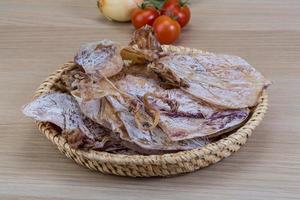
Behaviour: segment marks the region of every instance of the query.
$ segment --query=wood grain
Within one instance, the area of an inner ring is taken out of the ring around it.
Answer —
[[[269,91],[270,97],[270,108],[266,118],[247,143],[239,152],[217,164],[194,173],[172,178],[131,179],[104,175],[86,169],[65,158],[48,140],[38,132],[32,121],[24,117],[20,111],[22,105],[30,100],[34,91],[41,81],[60,64],[71,59],[81,43],[107,38],[126,44],[133,30],[130,24],[109,22],[99,15],[94,0],[22,0],[0,0],[0,7],[0,158],[0,199],[43,199],[152,199],[295,199],[299,199],[300,193],[300,122],[300,66],[300,2],[296,0],[226,0],[210,0],[192,1],[193,18],[191,24],[183,32],[177,44],[219,53],[224,52],[242,56],[274,82]]]

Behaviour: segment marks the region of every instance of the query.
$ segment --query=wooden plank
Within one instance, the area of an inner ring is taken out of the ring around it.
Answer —
[[[194,199],[198,198],[223,199],[299,199],[300,177],[300,134],[300,91],[299,69],[300,39],[300,2],[296,0],[254,0],[250,1],[234,0],[223,1],[215,0],[192,1],[192,23],[183,31],[182,36],[177,45],[188,46],[219,53],[225,52],[242,56],[274,82],[269,91],[270,97],[270,109],[261,126],[257,128],[247,144],[237,153],[217,164],[197,172],[178,177],[163,179],[156,178],[146,179],[134,179],[103,175],[77,165],[72,161],[66,158],[43,136],[38,132],[32,121],[24,117],[20,111],[22,105],[30,100],[35,89],[47,75],[54,71],[59,65],[71,59],[81,43],[108,38],[123,44],[127,43],[134,28],[129,23],[115,23],[107,21],[99,14],[94,0],[25,0],[1,0],[0,5],[0,124],[1,131],[0,148],[0,199],[18,199],[22,200],[33,199],[153,199]]]

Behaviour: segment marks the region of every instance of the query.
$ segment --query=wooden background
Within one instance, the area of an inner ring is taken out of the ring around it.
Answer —
[[[127,43],[133,30],[130,24],[109,22],[99,15],[95,0],[0,0],[0,168],[0,199],[37,199],[42,200],[49,199],[132,199],[292,199],[300,199],[300,40],[300,0],[192,0],[193,21],[183,32],[178,45],[188,46],[214,52],[225,52],[242,56],[275,83],[269,88],[270,100],[270,108],[265,119],[242,149],[230,157],[217,164],[194,173],[172,178],[131,179],[99,174],[77,165],[63,156],[47,139],[38,132],[32,120],[25,118],[20,111],[22,105],[31,100],[32,94],[41,81],[59,65],[71,59],[81,43],[107,38],[123,44]]]

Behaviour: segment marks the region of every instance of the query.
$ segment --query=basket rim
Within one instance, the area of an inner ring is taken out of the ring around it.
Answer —
[[[175,153],[168,153],[160,155],[133,155],[115,154],[101,151],[89,150],[89,151],[77,149],[72,149],[61,135],[50,123],[37,121],[37,124],[41,132],[56,145],[57,145],[60,150],[62,149],[67,152],[72,152],[72,153],[83,157],[88,160],[96,161],[104,163],[112,163],[120,165],[134,164],[138,165],[149,164],[153,165],[174,164],[180,161],[202,158],[211,155],[217,156],[221,159],[230,155],[216,155],[226,149],[233,153],[235,150],[230,151],[230,146],[234,145],[237,143],[240,145],[244,144],[249,136],[251,135],[253,130],[257,127],[262,120],[267,110],[268,104],[268,97],[267,92],[263,90],[258,104],[255,108],[251,116],[244,125],[228,136],[215,142],[206,145],[202,147],[191,150],[182,151]],[[51,89],[60,78],[63,71],[75,65],[73,61],[69,61],[49,76],[46,79],[38,88],[35,93],[34,97],[53,91]],[[164,45],[163,48],[165,51],[176,52],[199,53],[212,54],[201,50],[169,45]],[[43,130],[39,127],[47,125],[47,129]]]

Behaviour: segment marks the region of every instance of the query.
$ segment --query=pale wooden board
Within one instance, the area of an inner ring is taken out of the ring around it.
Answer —
[[[71,59],[81,43],[108,38],[126,45],[133,30],[130,24],[108,22],[99,14],[94,0],[0,0],[0,7],[0,175],[0,199],[110,199],[261,199],[300,199],[300,82],[300,0],[280,0],[192,0],[193,21],[183,32],[178,45],[188,46],[219,53],[224,52],[242,56],[274,82],[269,90],[270,98],[270,109],[265,119],[246,144],[239,152],[217,164],[197,172],[173,178],[135,179],[103,175],[84,168],[67,159],[43,136],[38,132],[32,121],[24,117],[20,111],[22,105],[30,100],[33,92],[40,82],[60,64]]]

